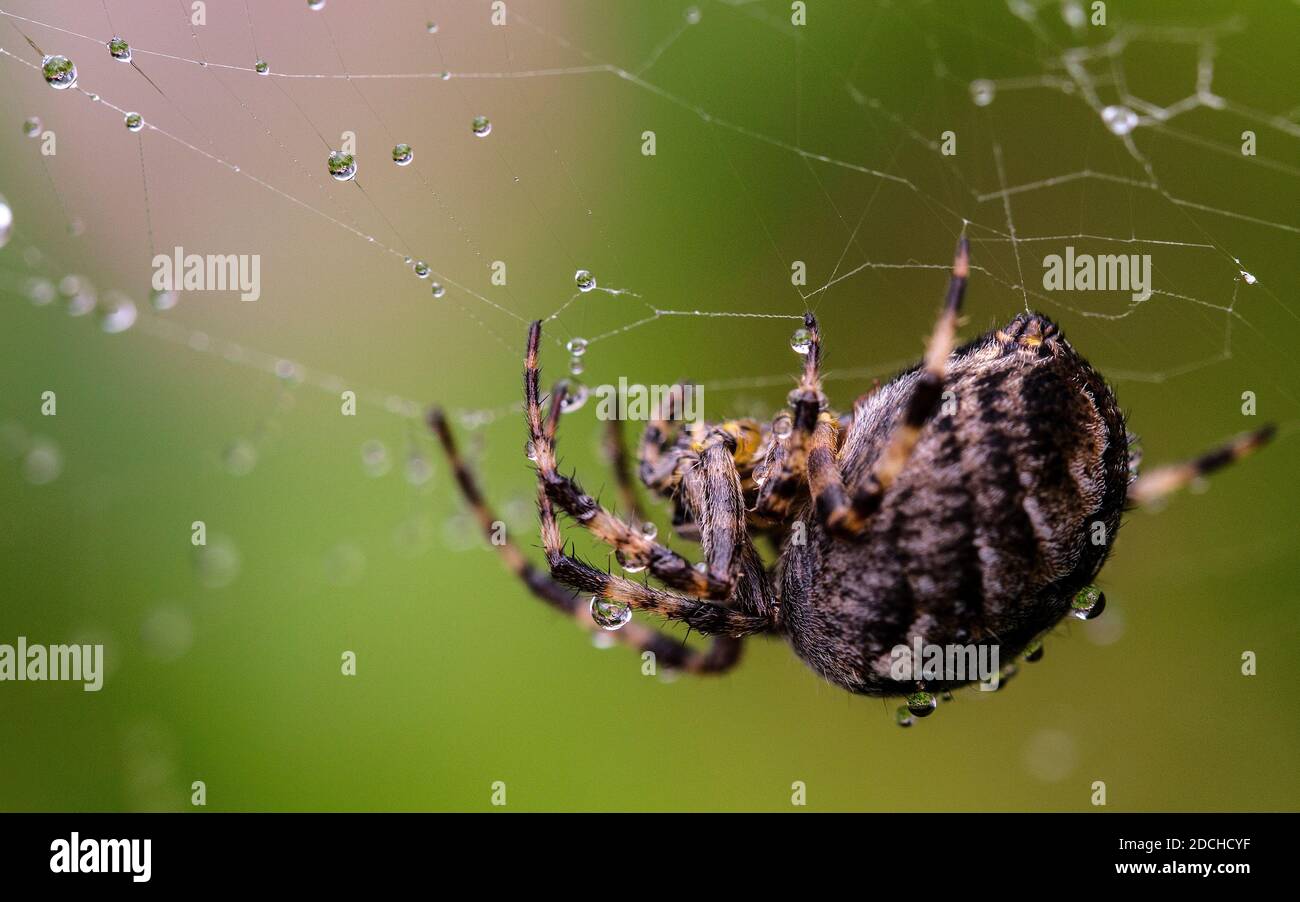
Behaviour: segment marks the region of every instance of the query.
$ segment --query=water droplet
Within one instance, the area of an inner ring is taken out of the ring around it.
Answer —
[[[806,328],[800,327],[793,332],[790,341],[790,346],[795,353],[802,355],[806,355],[810,352],[812,345],[812,336],[810,331]]]
[[[65,90],[74,86],[77,80],[77,70],[71,60],[64,56],[58,55],[50,55],[44,57],[42,64],[42,73],[45,80],[52,87],[58,90]]]
[[[904,728],[910,727],[914,724],[914,720],[907,706],[904,705],[897,708],[895,716],[895,721],[898,726]]]
[[[12,209],[2,195],[0,195],[0,248],[3,248],[8,242],[12,235],[14,219]]]
[[[782,439],[787,438],[792,434],[793,426],[792,418],[786,414],[781,414],[774,420],[772,428],[773,433],[777,438]]]
[[[256,447],[247,439],[239,438],[229,444],[224,450],[222,456],[222,464],[231,475],[240,476],[246,475],[254,469],[258,456]]]
[[[427,33],[432,34],[436,34],[438,31],[438,26],[436,22],[429,21],[426,25],[426,29]]]
[[[1095,586],[1088,586],[1079,592],[1071,602],[1071,615],[1080,620],[1091,620],[1101,615],[1105,609],[1106,601],[1104,593]]]
[[[932,693],[924,691],[920,691],[907,696],[906,707],[910,714],[922,718],[927,717],[934,712],[937,707],[938,701]]]
[[[60,448],[53,440],[37,436],[32,439],[23,458],[22,470],[24,479],[32,485],[45,485],[57,479],[63,468],[63,456]]]
[[[269,64],[263,59],[259,58],[255,63],[254,70],[256,74],[265,76],[269,74],[270,70]]]
[[[355,177],[357,166],[354,155],[332,150],[328,158],[327,165],[329,173],[336,181],[349,181]]]
[[[108,50],[113,59],[123,62],[130,62],[132,58],[132,53],[128,42],[119,36],[114,36],[107,44]]]
[[[988,107],[993,101],[996,94],[996,84],[988,79],[979,79],[970,82],[969,89],[973,103],[979,107]]]
[[[399,143],[393,147],[392,155],[393,161],[400,166],[407,166],[413,159],[413,151],[411,145],[403,143]]]
[[[325,7],[325,0],[307,0],[307,5],[310,10],[319,11]]]
[[[34,306],[46,306],[54,301],[57,295],[55,287],[48,279],[34,278],[27,283],[26,290],[26,295]],[[0,247],[4,243],[0,241]]]
[[[480,137],[485,137],[491,132],[492,126],[488,118],[480,115],[475,117],[472,121],[472,131],[475,136]]]
[[[688,25],[693,25],[698,24],[701,20],[701,10],[696,6],[689,6],[684,12],[684,19]]]
[[[592,596],[590,604],[590,611],[593,621],[604,630],[613,632],[621,628],[632,618],[632,609],[626,602],[605,599],[599,596]]]
[[[230,585],[238,576],[241,565],[241,555],[233,541],[224,535],[216,535],[209,533],[206,545],[193,547],[193,565],[196,580],[205,588],[216,589]]]
[[[129,131],[138,132],[142,129],[144,124],[142,116],[136,112],[128,112],[124,118],[124,124]]]
[[[145,616],[140,629],[143,646],[149,655],[164,662],[177,660],[191,649],[194,636],[194,627],[191,615],[183,608],[175,604],[159,606]]]
[[[433,475],[433,468],[429,459],[417,450],[413,449],[407,456],[404,473],[406,480],[410,485],[417,486],[425,485]]]
[[[525,444],[524,449],[526,457],[529,461],[536,462],[538,458],[536,447],[532,440],[528,440]]]
[[[584,372],[585,366],[581,357],[574,355],[576,356],[571,357],[569,364],[569,371],[572,376],[579,376]]]
[[[451,79],[451,72],[443,70],[440,75],[440,80],[446,81]]]
[[[413,265],[413,269],[418,278],[424,279],[428,277],[430,273],[430,266],[424,261],[418,261]]]
[[[387,447],[381,442],[377,440],[368,440],[361,445],[361,457],[364,472],[373,479],[387,474],[391,467],[391,463]]]
[[[586,270],[580,269],[575,274],[575,283],[578,289],[582,292],[588,292],[592,290],[596,287],[596,280],[593,274]]]
[[[298,385],[302,382],[303,376],[301,368],[294,361],[286,359],[279,359],[275,365],[275,375],[279,380],[287,385],[292,386]]]
[[[635,558],[625,554],[621,551],[615,551],[615,557],[621,568],[627,573],[638,573],[644,571],[648,565],[646,560],[639,558]]]
[[[32,137],[38,137],[42,127],[42,122],[40,118],[33,116],[24,120],[22,129],[25,136]]]
[[[561,412],[566,414],[574,412],[583,407],[588,399],[589,393],[587,386],[576,379],[566,381],[566,393],[561,404]]]
[[[436,281],[431,284],[431,294],[435,299],[442,298],[445,293],[445,286],[441,283]]]
[[[952,702],[954,697],[952,692],[946,690],[940,693],[940,698],[945,702]]]
[[[328,582],[337,586],[351,586],[360,582],[367,565],[367,559],[361,548],[352,543],[344,542],[336,545],[328,551],[323,562],[325,577]]]
[[[1113,134],[1122,136],[1131,133],[1138,124],[1138,118],[1135,112],[1125,106],[1113,105],[1104,108],[1101,113],[1101,117],[1105,125]]]
[[[102,330],[109,334],[116,334],[126,331],[135,323],[138,313],[135,303],[128,297],[119,292],[109,292],[98,306],[98,313]]]
[[[1257,280],[1255,276],[1249,272],[1242,270],[1240,273],[1241,276],[1248,285],[1252,285],[1256,284]]]
[[[1042,660],[1044,653],[1044,647],[1041,640],[1034,640],[1025,648],[1024,659],[1027,662],[1034,663]]]
[[[151,306],[157,311],[164,311],[172,309],[177,305],[179,296],[177,291],[171,290],[161,290],[155,289],[151,292],[150,299]]]
[[[658,529],[656,524],[650,521],[646,521],[641,526],[640,530],[642,534],[647,540],[654,541],[658,534]]]
[[[566,348],[570,354],[576,357],[582,356],[586,351],[588,344],[586,338],[575,337],[567,341]]]

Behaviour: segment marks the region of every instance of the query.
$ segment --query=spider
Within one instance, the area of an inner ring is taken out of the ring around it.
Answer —
[[[806,357],[799,383],[770,425],[746,419],[686,426],[675,420],[676,393],[654,411],[639,444],[639,477],[647,488],[674,504],[674,530],[703,547],[699,566],[659,542],[643,522],[618,421],[611,421],[608,444],[621,497],[637,525],[612,514],[556,468],[556,431],[567,393],[561,381],[544,413],[539,388],[540,320],[529,328],[523,377],[529,454],[536,464],[540,525],[549,574],[532,565],[514,544],[497,545],[506,563],[536,595],[592,631],[601,626],[635,649],[653,652],[659,665],[698,674],[720,674],[736,665],[746,636],[781,635],[812,671],[851,692],[869,696],[906,696],[917,714],[933,710],[933,694],[975,680],[946,670],[898,678],[896,649],[926,645],[996,648],[1000,660],[1041,653],[1041,637],[1071,613],[1088,619],[1105,605],[1092,583],[1107,557],[1127,504],[1147,504],[1243,456],[1273,436],[1272,426],[1239,436],[1208,454],[1137,477],[1137,450],[1111,388],[1046,316],[1028,312],[960,347],[953,349],[970,262],[965,237],[958,244],[946,299],[921,362],[863,396],[844,417],[830,409],[820,384],[821,339],[814,315],[806,314]],[[614,549],[626,572],[647,571],[663,589],[607,573],[565,552],[557,508]],[[443,412],[435,407],[429,416],[466,501],[489,534],[496,519],[460,456]],[[714,638],[698,650],[631,618],[633,609],[656,614]],[[780,550],[775,566],[766,566],[755,544],[763,536]]]

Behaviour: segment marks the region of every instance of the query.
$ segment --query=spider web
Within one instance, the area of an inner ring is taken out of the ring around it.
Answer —
[[[1284,434],[1296,432],[1297,396],[1274,374],[1298,319],[1293,304],[1300,105],[1251,66],[1251,42],[1274,15],[1203,8],[1190,26],[1111,4],[1106,27],[1090,26],[1083,4],[1016,0],[981,16],[943,4],[812,4],[806,29],[783,2],[732,0],[656,10],[656,34],[621,33],[615,23],[635,7],[509,1],[503,26],[488,3],[403,3],[267,9],[239,0],[207,3],[207,24],[192,25],[189,3],[42,3],[0,0],[4,122],[38,114],[62,143],[54,158],[8,129],[5,186],[18,226],[0,257],[0,291],[46,305],[48,316],[95,313],[106,330],[166,343],[276,379],[278,394],[252,432],[223,451],[233,472],[248,471],[288,392],[350,390],[398,420],[416,485],[427,479],[425,440],[417,425],[426,403],[451,394],[441,373],[414,387],[393,387],[390,371],[438,371],[439,343],[471,343],[485,372],[515,376],[525,323],[542,318],[552,355],[585,341],[581,366],[598,381],[614,381],[620,353],[643,342],[674,349],[670,379],[701,368],[713,418],[748,411],[790,382],[793,362],[720,372],[699,359],[723,333],[745,344],[780,346],[808,308],[833,327],[857,327],[825,378],[850,392],[914,360],[940,294],[953,240],[966,233],[974,248],[969,334],[1031,307],[1056,317],[1113,382],[1169,383],[1235,360],[1245,340],[1250,378],[1284,399]],[[285,233],[302,235],[294,250],[268,255],[265,297],[251,305],[182,298],[174,310],[149,308],[147,261],[175,246],[226,253],[281,242]],[[1152,254],[1152,294],[1044,291],[1041,258],[1071,244],[1082,252]],[[517,423],[514,391],[463,391],[451,407],[464,430]],[[644,171],[674,152],[711,164],[709,194],[675,197]],[[690,220],[695,206],[723,203],[735,232],[676,247],[666,217]],[[344,130],[357,133],[361,166],[353,183],[334,183],[324,163]],[[79,64],[77,86],[52,93],[28,40]],[[385,359],[378,331],[429,334],[428,360]],[[109,59],[104,45],[117,32],[132,41],[133,67]],[[404,141],[416,148],[409,168],[386,165],[386,149]],[[367,468],[387,470],[387,447],[375,440],[362,449]],[[337,288],[356,300],[320,311],[311,298]],[[1227,190],[1198,175],[1203,167],[1249,185]],[[474,116],[489,115],[493,131],[480,139],[469,134]],[[1239,132],[1258,132],[1258,155],[1242,155]],[[140,109],[143,131],[123,134],[122,117]],[[592,270],[598,287],[579,292],[573,273]],[[628,227],[641,210],[652,222],[645,236]],[[646,130],[657,132],[655,156],[640,152]],[[843,22],[843,36],[831,34],[816,19]],[[499,260],[510,274],[500,286],[490,279]],[[796,261],[807,267],[806,284],[790,279]],[[956,134],[957,153],[944,153],[945,131]],[[416,260],[429,263],[428,280],[412,274]]]

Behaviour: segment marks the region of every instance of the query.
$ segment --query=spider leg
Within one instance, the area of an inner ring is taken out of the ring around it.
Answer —
[[[703,653],[686,646],[672,637],[640,623],[631,622],[610,634],[614,639],[638,650],[653,652],[660,666],[700,674],[716,674],[728,670],[740,659],[741,641],[724,636],[715,638],[711,646]],[[591,617],[588,606],[581,603],[572,590],[530,563],[515,544],[507,542],[503,544],[494,544],[509,569],[520,578],[534,595],[562,613],[572,617],[579,626],[590,632],[601,632]],[[462,459],[449,426],[441,410],[435,409],[430,413],[429,421],[447,456],[460,491],[490,541],[497,516],[487,504],[473,476]],[[550,505],[543,495],[539,503]]]
[[[782,441],[777,441],[768,462],[769,472],[759,492],[754,512],[759,518],[779,521],[788,518],[792,506],[807,478],[808,457],[814,432],[826,400],[821,388],[820,373],[821,341],[815,316],[810,312],[805,314],[805,327],[809,333],[809,345],[799,386],[789,396],[793,409],[790,434]]]
[[[738,440],[725,424],[715,428],[703,442],[698,463],[685,471],[683,478],[686,500],[700,528],[700,539],[709,576],[735,586],[731,601],[736,610],[775,618],[776,609],[770,579],[748,533],[746,506],[736,459]]]
[[[825,454],[819,454],[818,462],[821,481],[818,510],[829,528],[848,534],[860,534],[870,517],[878,508],[885,493],[898,477],[920,438],[921,431],[941,402],[948,358],[954,348],[958,318],[969,272],[969,247],[964,235],[958,243],[945,302],[930,338],[921,371],[913,386],[901,419],[873,467],[849,500],[845,495],[837,473],[831,476]]]
[[[1276,435],[1276,427],[1270,424],[1257,430],[1242,434],[1214,449],[1190,460],[1175,464],[1162,466],[1138,478],[1129,489],[1129,501],[1138,506],[1149,505],[1162,499],[1192,482],[1242,458],[1270,441]]]
[[[628,515],[639,523],[646,523],[647,517],[637,495],[630,468],[630,460],[624,435],[620,410],[620,415],[606,421],[606,429],[603,443],[606,456],[613,472],[620,500]]]
[[[537,360],[541,331],[541,321],[534,321],[529,330],[524,381],[526,414],[532,447],[536,458],[538,478],[547,498],[600,540],[613,547],[627,561],[634,561],[648,567],[650,574],[670,587],[699,598],[727,599],[734,583],[719,581],[695,569],[687,559],[643,534],[640,530],[608,512],[586,493],[575,479],[559,473],[555,456],[555,433],[564,395],[562,383],[552,391],[548,421],[543,425],[539,387],[540,376]]]

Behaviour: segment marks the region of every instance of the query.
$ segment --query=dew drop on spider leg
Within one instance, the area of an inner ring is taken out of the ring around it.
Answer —
[[[60,55],[48,55],[43,58],[42,65],[42,73],[45,80],[49,85],[57,90],[65,90],[74,86],[77,80],[77,71],[74,63],[67,57]]]
[[[593,621],[604,630],[613,632],[621,628],[632,618],[632,610],[630,605],[624,602],[593,596],[590,603],[590,611]]]
[[[792,418],[786,414],[780,414],[773,422],[772,429],[773,433],[777,438],[782,439],[787,438],[792,434],[793,426]]]
[[[566,345],[566,350],[575,357],[580,357],[586,352],[588,345],[588,341],[584,338],[576,337],[569,340]]]
[[[913,717],[907,706],[903,705],[898,707],[895,714],[895,721],[898,726],[904,728],[911,727],[914,723]]]
[[[973,103],[980,107],[988,107],[993,101],[996,94],[996,85],[988,79],[978,79],[970,82],[969,89]]]
[[[583,269],[578,269],[575,274],[575,283],[577,288],[584,293],[589,292],[595,288],[597,284],[595,277],[590,271]]]
[[[1102,614],[1106,605],[1105,594],[1097,586],[1088,586],[1079,592],[1071,602],[1071,615],[1080,620],[1093,620]]]
[[[936,710],[938,702],[934,695],[926,691],[918,691],[906,697],[906,707],[909,713],[916,717],[927,717]]]
[[[641,525],[640,531],[647,540],[654,541],[657,537],[658,533],[658,529],[656,524],[650,521],[647,521]]]
[[[525,457],[530,461],[536,462],[538,458],[536,447],[532,440],[527,440],[524,446]]]
[[[811,333],[807,328],[800,327],[791,334],[790,345],[793,351],[800,355],[806,355],[810,352],[812,345],[812,338]]]
[[[627,573],[638,573],[644,571],[647,566],[647,562],[643,559],[624,554],[622,551],[615,551],[615,557],[621,568]]]
[[[1131,133],[1138,124],[1138,118],[1135,112],[1127,107],[1118,105],[1112,105],[1104,108],[1101,112],[1101,119],[1109,131],[1116,135],[1122,136]]]

